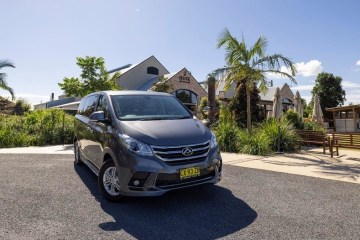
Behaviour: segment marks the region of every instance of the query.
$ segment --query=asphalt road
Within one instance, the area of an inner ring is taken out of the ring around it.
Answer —
[[[354,239],[360,239],[360,186],[356,184],[335,181],[225,165],[222,182],[214,186],[205,186],[174,192],[155,198],[129,198],[121,203],[109,203],[98,192],[96,177],[84,166],[74,166],[71,155],[17,154],[0,154],[0,239],[204,239]]]

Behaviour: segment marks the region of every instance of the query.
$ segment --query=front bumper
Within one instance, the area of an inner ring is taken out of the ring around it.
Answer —
[[[205,184],[215,184],[221,180],[222,162],[221,156],[218,149],[211,149],[206,157],[203,161],[189,164],[169,165],[155,157],[149,157],[141,156],[131,153],[121,154],[118,163],[116,164],[120,183],[121,193],[126,196],[159,196],[171,190],[180,189]],[[200,167],[200,175],[195,177],[180,180],[180,169],[188,168],[192,168],[195,167]]]

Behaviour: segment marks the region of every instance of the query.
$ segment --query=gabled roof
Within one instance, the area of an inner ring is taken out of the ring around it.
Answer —
[[[259,94],[262,101],[273,101],[273,100],[276,90],[277,87],[268,87],[266,92],[264,93],[259,92],[261,93]],[[289,88],[289,85],[286,83],[284,83],[282,87],[281,86],[280,91],[282,91],[285,87]]]
[[[179,72],[181,71],[180,69],[180,71],[173,73],[171,73],[164,75],[164,79],[165,77],[167,80],[171,78]]]
[[[123,75],[128,72],[132,69],[137,67],[138,66],[151,59],[155,60],[156,61],[168,72],[169,72],[159,61],[156,57],[152,55],[153,56],[151,56],[139,63],[131,65],[132,64],[128,64],[129,66],[130,67],[123,68],[118,71],[113,71],[115,70],[117,69],[115,69],[108,72],[114,73],[112,72],[120,72],[121,75]]]
[[[152,80],[156,76],[160,76],[170,73],[154,56],[151,56],[139,63],[130,66],[125,68],[120,68],[119,73],[121,74],[116,81],[117,85],[123,88],[131,90],[143,89],[147,86],[149,81]],[[157,73],[155,72],[149,72],[149,68],[157,69]],[[113,70],[112,72],[117,72]]]
[[[121,71],[125,71],[123,70],[128,69],[133,65],[129,64],[127,64],[125,65],[120,67],[110,70],[107,72],[108,74]]]
[[[147,82],[135,90],[145,91],[148,91],[153,85],[154,83],[158,81],[158,77],[157,76],[153,78],[152,78]]]
[[[259,94],[261,99],[261,100],[266,101],[273,101],[273,100],[277,87],[268,87],[267,91],[265,93],[261,93]]]

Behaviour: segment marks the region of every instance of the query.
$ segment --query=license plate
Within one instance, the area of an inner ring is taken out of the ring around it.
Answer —
[[[194,177],[200,176],[200,167],[192,167],[190,168],[180,169],[180,180],[181,180]]]

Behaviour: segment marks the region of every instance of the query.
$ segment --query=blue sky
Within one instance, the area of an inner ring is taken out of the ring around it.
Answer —
[[[233,35],[240,38],[242,34],[250,45],[261,35],[269,39],[268,54],[280,53],[290,58],[297,64],[299,72],[296,77],[298,85],[292,85],[295,90],[299,89],[302,96],[309,101],[317,73],[324,71],[343,77],[343,87],[346,91],[347,102],[360,103],[360,32],[358,26],[360,22],[360,2],[355,0],[341,1],[310,0],[296,1],[274,0],[270,1],[210,0],[151,0],[134,0],[130,1],[116,0],[97,1],[89,0],[72,1],[68,0],[14,0],[1,2],[3,24],[0,33],[0,59],[8,59],[15,63],[16,69],[7,68],[1,69],[8,74],[7,82],[15,91],[17,98],[25,98],[35,104],[48,100],[53,91],[56,96],[62,93],[57,84],[65,77],[78,76],[80,72],[76,64],[76,56],[104,56],[108,70],[130,63],[137,63],[152,55],[158,58],[170,72],[175,72],[186,66],[198,81],[203,81],[208,73],[217,68],[225,65],[223,49],[216,49],[217,36],[226,26]],[[274,84],[279,86],[288,81],[274,77]],[[0,90],[0,95],[6,96],[6,92]]]

